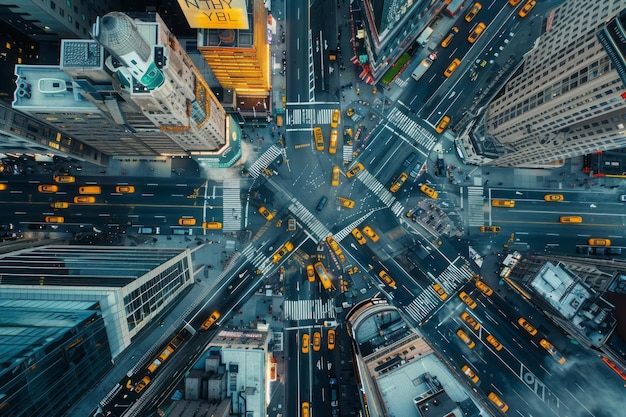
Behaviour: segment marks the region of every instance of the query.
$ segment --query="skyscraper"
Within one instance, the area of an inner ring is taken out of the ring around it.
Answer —
[[[178,249],[137,247],[59,246],[38,247],[16,251],[0,255],[0,269],[3,273],[0,288],[0,332],[3,336],[0,351],[5,362],[0,371],[0,415],[59,416],[67,412],[69,403],[73,403],[94,386],[111,366],[112,362],[151,321],[169,307],[193,282],[193,268],[189,249]]]
[[[199,29],[198,38],[198,49],[210,66],[211,70],[222,87],[234,90],[237,110],[245,118],[263,119],[271,111],[270,107],[269,94],[271,86],[270,73],[270,46],[271,38],[268,32],[269,23],[267,10],[263,0],[252,0],[246,3],[252,6],[247,10],[246,17],[247,28],[228,27],[228,23],[215,27],[210,24],[204,28]]]
[[[17,84],[13,106],[42,120],[108,154],[135,155],[154,155],[221,154],[228,148],[232,122],[186,53],[157,14],[142,14],[142,20],[134,19],[124,13],[112,12],[98,20],[94,26],[93,35],[96,40],[65,40],[62,46],[60,66],[16,66]]]
[[[614,53],[625,50],[619,39],[626,36],[623,19],[620,15],[626,10],[626,0],[608,0],[600,2],[592,2],[585,0],[568,0],[556,9],[549,18],[546,31],[537,42],[536,47],[526,56],[522,65],[489,106],[486,116],[487,133],[503,146],[504,154],[491,163],[501,166],[529,166],[546,164],[560,159],[583,155],[592,152],[626,146],[626,106],[624,82],[616,68],[624,67],[625,54]],[[612,26],[606,25],[612,18]],[[609,37],[607,29],[613,32]]]

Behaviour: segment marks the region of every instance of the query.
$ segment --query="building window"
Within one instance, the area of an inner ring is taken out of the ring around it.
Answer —
[[[54,1],[52,1],[51,0],[50,5],[51,10],[56,10],[56,5]]]

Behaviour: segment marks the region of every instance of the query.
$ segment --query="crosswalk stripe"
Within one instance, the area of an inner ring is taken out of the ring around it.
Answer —
[[[223,223],[222,227],[224,232],[232,232],[241,230],[241,214],[242,210],[241,203],[241,187],[239,178],[234,178],[232,179],[227,179],[223,181]]]
[[[269,166],[276,158],[278,155],[282,154],[282,150],[278,146],[272,145],[251,165],[248,171],[253,178],[258,178],[263,170]]]

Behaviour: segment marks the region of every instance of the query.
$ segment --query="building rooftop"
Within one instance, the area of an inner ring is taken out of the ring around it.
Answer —
[[[530,286],[539,294],[556,310],[564,317],[570,319],[577,313],[582,306],[584,302],[591,299],[591,293],[582,282],[580,282],[574,274],[560,264],[556,265],[548,261],[530,283]]]
[[[48,111],[53,108],[57,111],[64,111],[99,112],[98,108],[80,95],[80,88],[73,82],[71,77],[60,70],[59,66],[29,65],[15,65],[15,71],[17,88],[15,92],[13,104],[14,108],[26,111]]]
[[[38,285],[84,287],[123,287],[181,253],[185,249],[143,248],[83,246],[46,246],[0,255],[0,268],[3,272],[2,285]]]
[[[356,368],[367,374],[360,377],[361,381],[368,381],[363,387],[373,414],[402,416],[407,417],[479,416],[480,412],[466,388],[437,356],[425,340],[400,317],[397,310],[383,303],[362,306],[353,312],[349,320],[358,346],[357,358],[363,364]]]

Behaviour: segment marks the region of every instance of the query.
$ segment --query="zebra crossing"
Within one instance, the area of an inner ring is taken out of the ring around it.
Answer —
[[[404,306],[404,311],[420,325],[431,313],[435,309],[436,309],[441,301],[435,294],[433,291],[427,288],[426,290],[421,293],[408,305]]]
[[[357,178],[369,189],[379,197],[379,198],[386,206],[391,207],[395,199],[394,195],[388,190],[378,180],[378,179],[371,174],[366,170],[364,170],[358,174]]]
[[[278,155],[282,154],[282,150],[276,145],[272,145],[251,165],[248,171],[253,178],[258,178],[263,170],[269,166],[276,158]]]
[[[241,214],[242,210],[241,201],[241,189],[240,178],[233,178],[223,180],[223,232],[232,232],[241,230]]]
[[[286,320],[316,320],[335,319],[335,307],[334,300],[327,300],[316,299],[312,300],[284,300],[284,316]]]
[[[395,201],[390,208],[390,210],[397,216],[395,217],[399,217],[405,212],[404,207],[399,201]]]
[[[424,150],[429,151],[435,146],[436,138],[423,127],[404,113],[400,111],[396,106],[387,114],[387,121],[391,123],[411,138],[415,140],[416,144],[420,145]]]
[[[354,156],[353,150],[353,146],[348,144],[344,142],[342,147],[342,151],[344,164],[348,164],[353,160]]]
[[[335,233],[333,237],[335,241],[340,242],[351,233],[352,230],[367,219],[369,216],[375,212],[370,211],[357,220],[351,223],[347,226],[340,230],[339,232]]]
[[[418,323],[422,323],[427,318],[431,315],[432,311],[436,309],[441,303],[440,299],[430,287],[429,287],[417,296],[410,304],[405,307],[405,311]],[[465,262],[460,268],[452,263],[435,279],[429,272],[428,275],[439,283],[447,294],[451,294],[455,293],[457,289],[468,281],[473,274],[471,268]]]
[[[297,217],[308,227],[311,232],[317,239],[319,241],[325,238],[331,234],[328,228],[322,223],[305,207],[298,201],[294,198],[288,208],[288,210],[294,214]]]
[[[468,205],[467,203],[468,218],[469,226],[480,226],[484,225],[484,201],[483,192],[484,192],[482,187],[467,187]]]
[[[311,105],[304,108],[298,108],[288,107],[286,111],[286,124],[290,126],[307,125],[329,125],[332,118],[332,108],[313,108]]]

